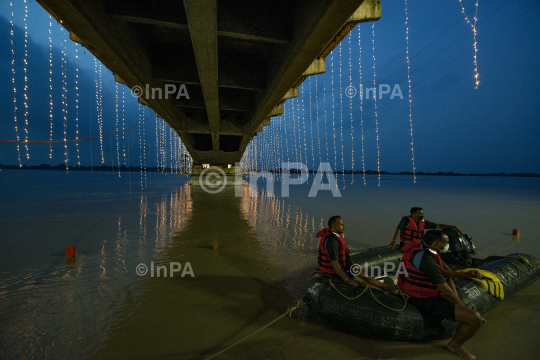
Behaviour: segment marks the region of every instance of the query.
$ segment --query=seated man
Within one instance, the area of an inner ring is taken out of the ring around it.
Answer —
[[[477,359],[463,347],[464,342],[471,338],[486,320],[476,311],[465,306],[455,291],[455,287],[451,287],[445,278],[445,274],[449,276],[464,277],[474,277],[479,275],[474,271],[458,275],[449,270],[445,271],[443,262],[439,255],[439,251],[447,250],[449,241],[447,237],[441,231],[431,230],[426,233],[423,244],[418,240],[407,242],[402,249],[404,253],[401,261],[405,266],[407,273],[399,275],[398,284],[403,291],[410,296],[409,302],[415,306],[423,316],[443,318],[453,321],[461,321],[456,333],[453,338],[447,346],[448,349],[468,360]]]
[[[396,245],[397,238],[400,237],[400,250],[407,242],[417,240],[422,240],[424,236],[424,230],[435,229],[443,229],[452,228],[456,230],[458,234],[462,235],[462,231],[457,226],[434,223],[424,219],[423,209],[419,207],[414,207],[410,209],[410,216],[403,216],[395,232],[391,243],[386,247],[393,249]]]
[[[319,270],[326,276],[340,278],[351,286],[368,285],[396,294],[400,292],[399,286],[389,286],[361,272],[358,274],[351,273],[350,269],[353,264],[350,257],[348,248],[343,237],[344,229],[344,224],[340,216],[332,216],[328,221],[328,227],[319,231],[316,236],[321,238],[319,245],[318,262]]]

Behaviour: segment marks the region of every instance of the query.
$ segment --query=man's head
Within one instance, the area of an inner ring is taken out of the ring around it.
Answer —
[[[440,252],[449,244],[449,240],[448,236],[439,230],[428,230],[424,236],[423,241],[426,246],[436,251]]]
[[[344,224],[340,216],[332,216],[328,221],[328,227],[330,231],[340,234],[344,233]]]
[[[417,221],[423,219],[424,213],[423,214],[423,209],[420,207],[412,207],[410,210],[411,215],[414,220]]]

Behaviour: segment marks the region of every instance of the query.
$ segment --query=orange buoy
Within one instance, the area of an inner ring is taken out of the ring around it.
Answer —
[[[68,259],[74,257],[75,257],[75,246],[73,245],[66,248],[66,258]]]
[[[216,240],[213,240],[213,248],[214,250],[218,250],[218,239],[214,239]]]
[[[518,229],[513,229],[513,235],[520,236],[520,230]]]

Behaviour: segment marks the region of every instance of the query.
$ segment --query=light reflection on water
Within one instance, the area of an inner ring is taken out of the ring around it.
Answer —
[[[323,193],[316,199],[307,199],[308,186],[291,193],[291,198],[268,197],[261,185],[253,192],[246,184],[242,197],[235,197],[232,189],[213,195],[189,186],[186,177],[155,175],[146,191],[129,193],[127,180],[101,174],[35,172],[26,181],[20,172],[12,173],[13,179],[6,182],[7,171],[2,173],[6,191],[0,216],[8,226],[0,226],[0,330],[1,358],[143,358],[163,356],[191,358],[198,354],[216,352],[232,342],[272,320],[302,295],[307,277],[316,263],[317,240],[314,236],[330,215],[342,214],[346,222],[349,246],[382,245],[388,243],[400,216],[421,197],[433,220],[452,223],[459,212],[461,229],[472,231],[487,252],[505,254],[516,250],[538,254],[538,246],[529,244],[536,233],[522,227],[522,242],[510,241],[499,249],[489,243],[524,218],[538,212],[538,181],[524,180],[524,194],[511,195],[522,190],[505,184],[509,179],[497,179],[491,183],[467,185],[464,179],[455,179],[453,186],[446,177],[439,182],[428,179],[413,192],[410,186],[394,180],[391,188],[381,190],[375,185],[364,188],[361,181],[346,186],[342,199],[332,199]],[[196,277],[155,278],[138,276],[135,271],[138,264],[153,262],[157,265],[190,262]],[[299,324],[293,319],[297,324],[278,325],[265,333],[278,338]],[[66,263],[64,247],[76,244],[76,262]],[[489,221],[478,211],[486,207],[493,213]],[[304,343],[304,349],[311,349],[318,339]],[[219,239],[219,251],[212,250],[213,239]],[[314,356],[320,348],[314,347],[310,354]],[[388,208],[396,213],[387,217]],[[271,342],[266,349],[276,348]],[[391,181],[383,177],[383,185]]]

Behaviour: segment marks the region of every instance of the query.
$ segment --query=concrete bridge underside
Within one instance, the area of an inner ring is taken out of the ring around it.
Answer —
[[[298,96],[298,88],[307,76],[324,73],[326,69],[325,58],[357,23],[378,20],[381,16],[380,0],[183,0],[36,0],[70,32],[70,38],[84,46],[115,74],[116,80],[130,87],[139,86],[144,89],[163,89],[161,98],[145,92],[139,98],[140,102],[150,107],[176,131],[192,156],[194,164],[226,165],[239,162],[249,142],[265,126],[270,124],[271,118],[283,114],[283,101]],[[172,95],[164,99],[165,88],[174,84],[177,89],[183,83],[189,97]]]

